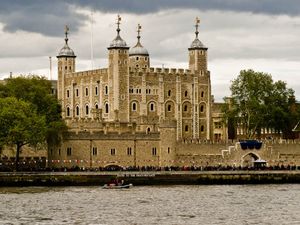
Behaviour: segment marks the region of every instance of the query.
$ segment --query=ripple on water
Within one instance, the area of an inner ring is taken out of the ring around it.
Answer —
[[[64,187],[58,188],[36,187],[18,188],[0,188],[0,224],[89,224],[151,224],[226,224],[299,224],[300,218],[299,212],[300,208],[300,184],[292,185],[265,185],[201,186],[158,186],[134,187],[126,191],[114,190],[106,190],[96,187]]]

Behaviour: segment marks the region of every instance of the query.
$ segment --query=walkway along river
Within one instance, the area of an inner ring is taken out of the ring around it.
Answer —
[[[138,172],[134,171],[94,172],[28,172],[24,173],[20,172],[14,173],[0,173],[0,186],[63,186],[94,185],[102,185],[116,178],[125,180],[125,182],[132,183],[135,185],[166,185],[195,184],[250,184],[295,183],[300,183],[300,170],[289,171],[285,170],[284,171],[278,170],[280,171],[150,171]]]

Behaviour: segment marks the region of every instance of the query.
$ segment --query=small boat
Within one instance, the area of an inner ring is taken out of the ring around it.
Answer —
[[[133,185],[131,184],[124,184],[120,185],[110,184],[106,184],[101,188],[106,189],[127,189],[133,187]]]

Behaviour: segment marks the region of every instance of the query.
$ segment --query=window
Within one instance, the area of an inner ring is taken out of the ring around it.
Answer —
[[[86,96],[88,96],[88,88],[86,88],[85,91]]]
[[[97,97],[98,93],[98,87],[95,87],[95,94]]]
[[[89,106],[87,104],[85,108],[86,108],[86,115],[89,115]]]
[[[109,113],[109,106],[107,102],[105,105],[105,113]]]
[[[188,93],[188,91],[185,91],[185,95],[184,93],[185,97],[187,97]]]
[[[184,111],[188,111],[188,106],[186,105],[184,105]]]
[[[146,133],[149,134],[151,130],[150,127],[148,127]]]
[[[116,149],[112,148],[111,151],[111,155],[115,155],[116,153]]]
[[[76,106],[76,116],[79,116],[79,112],[80,114],[79,110],[79,106]]]
[[[218,129],[222,128],[221,122],[215,122],[215,128]]]
[[[155,104],[154,103],[150,103],[149,108],[149,109],[151,112],[155,111]]]
[[[137,106],[135,102],[133,102],[132,105],[132,111],[136,111],[137,110]]]
[[[139,57],[136,57],[137,62],[139,59]]]
[[[70,95],[69,90],[67,90],[67,96],[69,99]]]
[[[72,154],[72,149],[73,148],[69,147],[67,149],[67,156],[71,156]]]
[[[153,156],[157,155],[157,150],[155,146],[153,149],[152,147],[152,154]]]
[[[203,104],[200,108],[200,112],[204,112],[204,107]]]
[[[98,104],[97,105],[96,103],[95,108],[98,109]]]
[[[202,133],[203,131],[204,133],[204,126],[202,125],[200,129]]]
[[[132,149],[133,148],[129,147],[127,149],[127,155],[132,155]]]
[[[201,95],[202,99],[204,96],[204,92],[202,90]]]
[[[108,86],[105,86],[105,95],[108,95]]]
[[[58,149],[58,154],[60,157],[61,153],[61,149]]]
[[[67,70],[67,66],[65,66],[65,70]]]
[[[168,149],[168,154],[170,154],[171,150],[169,146]]]
[[[189,128],[189,126],[187,124],[185,127],[185,131],[188,132]]]
[[[70,114],[70,109],[71,108],[67,107],[67,115],[69,118]]]
[[[79,95],[79,91],[80,90],[76,89],[76,94],[77,98]]]
[[[168,95],[170,98],[171,94],[171,90],[168,90]]]
[[[167,109],[168,107],[168,112],[171,112],[171,105],[168,105]]]
[[[98,151],[97,153],[97,147],[93,147],[92,149],[92,153],[93,155],[97,155]]]

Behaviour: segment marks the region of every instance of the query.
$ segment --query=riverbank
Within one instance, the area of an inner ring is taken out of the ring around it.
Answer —
[[[131,183],[134,185],[196,185],[219,184],[263,184],[286,183],[300,183],[300,170],[290,171],[283,170],[285,171],[167,171],[131,172],[127,171],[103,172],[60,172],[24,173],[20,172],[16,173],[0,173],[0,186],[71,186],[102,185],[116,178],[123,180],[127,183]]]

